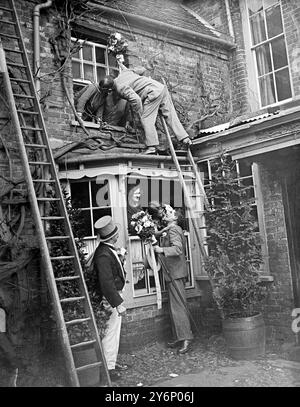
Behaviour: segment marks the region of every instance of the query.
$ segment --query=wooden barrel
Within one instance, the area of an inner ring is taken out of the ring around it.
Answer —
[[[239,318],[229,318],[223,320],[223,331],[230,355],[233,359],[240,360],[251,360],[265,353],[265,326],[262,314],[260,313],[251,317]]]
[[[78,372],[78,376],[81,387],[85,387],[94,386],[99,384],[100,378],[100,368],[101,367],[97,366]],[[97,362],[96,351],[92,348],[86,348],[88,349],[74,351],[74,360],[76,367],[87,365]]]

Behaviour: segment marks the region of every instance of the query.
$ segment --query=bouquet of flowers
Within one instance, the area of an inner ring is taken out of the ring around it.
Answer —
[[[132,215],[130,225],[134,230],[139,237],[143,240],[153,240],[154,235],[157,231],[156,226],[153,220],[151,215],[144,211],[140,211]]]
[[[128,45],[127,41],[123,38],[121,34],[116,32],[111,34],[110,35],[107,42],[108,44],[108,51],[109,53],[113,53],[114,55],[127,53],[126,52],[128,47]]]

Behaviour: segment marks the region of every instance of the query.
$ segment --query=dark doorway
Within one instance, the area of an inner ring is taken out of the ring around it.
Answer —
[[[285,168],[282,173],[282,181],[283,197],[287,230],[288,242],[291,267],[295,308],[300,308],[300,172],[299,153],[298,156],[298,160],[291,160],[290,162],[289,169]]]

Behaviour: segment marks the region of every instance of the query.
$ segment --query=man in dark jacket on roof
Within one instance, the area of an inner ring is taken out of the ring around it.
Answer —
[[[98,84],[94,83],[89,84],[78,93],[75,98],[75,104],[76,110],[82,120],[96,122],[102,121],[110,125],[117,126],[126,126],[127,122],[127,117],[129,113],[127,107],[127,101],[123,99],[112,89],[113,85],[113,77],[107,75]]]

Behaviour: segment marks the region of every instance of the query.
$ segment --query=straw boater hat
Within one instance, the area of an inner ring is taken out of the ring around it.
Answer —
[[[110,239],[115,236],[118,232],[118,228],[116,224],[113,221],[111,216],[104,216],[99,219],[98,219],[94,225],[95,229],[96,229],[102,243]]]

